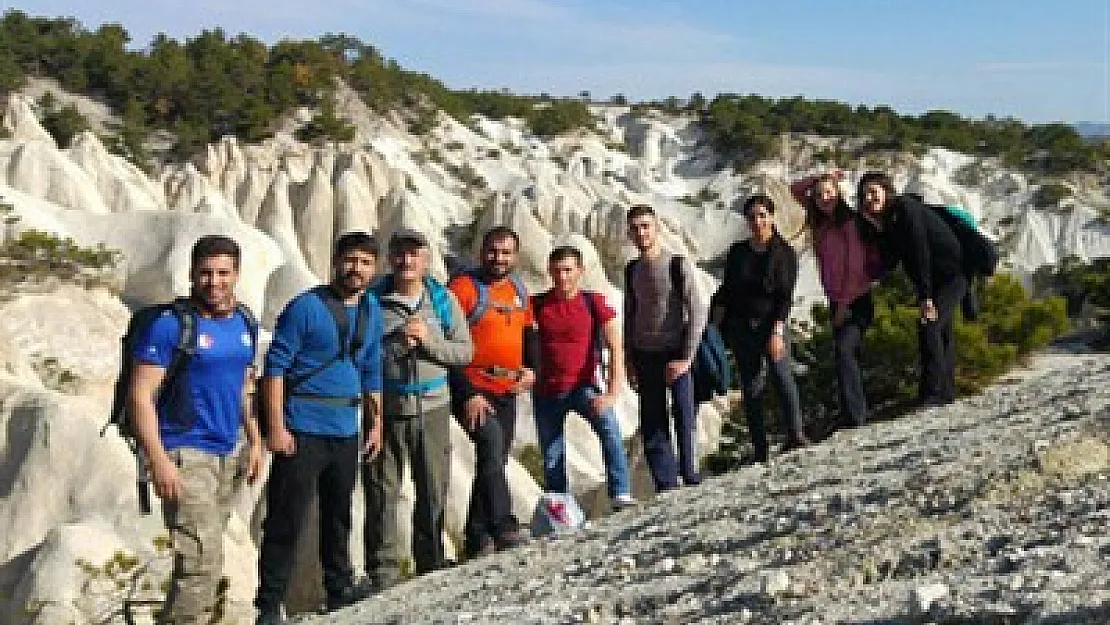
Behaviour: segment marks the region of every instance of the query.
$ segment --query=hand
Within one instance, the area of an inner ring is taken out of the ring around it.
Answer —
[[[406,341],[406,345],[411,348],[417,346],[426,342],[428,338],[428,327],[424,319],[418,316],[411,316],[406,321],[403,327],[403,331]]]
[[[777,362],[784,358],[786,354],[785,338],[782,335],[773,333],[768,341],[767,349],[772,362]]]
[[[938,320],[938,313],[932,299],[926,299],[921,302],[921,317],[923,321],[934,322]]]
[[[471,432],[475,431],[483,425],[486,420],[494,411],[493,407],[486,397],[480,394],[476,394],[465,402],[464,415],[466,429]]]
[[[834,314],[831,323],[834,328],[838,328],[844,325],[848,318],[849,308],[845,305],[834,304]]]
[[[536,380],[536,376],[534,371],[528,368],[523,368],[519,370],[519,377],[517,381],[509,391],[510,393],[519,394],[530,390],[534,385]]]
[[[176,501],[184,494],[184,486],[177,467],[173,460],[168,456],[164,454],[151,462],[151,471],[156,493],[158,497],[166,501]]]
[[[691,364],[691,360],[672,360],[667,363],[665,370],[665,378],[668,385],[672,384],[676,380],[684,374],[690,369]]]
[[[296,443],[294,437],[285,426],[271,433],[267,443],[271,452],[288,456],[294,455],[296,451]]]
[[[379,418],[367,429],[362,449],[365,460],[371,460],[375,458],[381,449],[382,441],[382,420]]]
[[[246,477],[247,484],[254,484],[261,474],[263,465],[264,452],[265,450],[263,444],[259,441],[248,445],[244,468]]]
[[[595,417],[599,418],[606,411],[612,408],[616,402],[616,396],[611,392],[606,392],[606,393],[593,396],[590,400],[591,407]]]

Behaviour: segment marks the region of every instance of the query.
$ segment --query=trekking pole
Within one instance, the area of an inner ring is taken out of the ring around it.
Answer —
[[[134,440],[132,450],[136,459],[136,484],[139,510],[141,516],[147,516],[151,514],[150,483],[151,478],[145,452],[140,444]]]
[[[415,349],[409,351],[409,360],[410,378],[413,385],[417,407],[420,430],[421,463],[423,463],[425,476],[427,476],[429,468],[426,429],[426,419],[422,399],[422,392],[419,386],[419,376],[417,370],[417,359]],[[438,491],[430,499],[428,507],[429,515],[429,525],[434,533],[432,537],[433,566],[437,568],[443,566],[442,530],[437,523],[439,516],[437,505]],[[431,494],[438,484],[428,484],[428,490]]]

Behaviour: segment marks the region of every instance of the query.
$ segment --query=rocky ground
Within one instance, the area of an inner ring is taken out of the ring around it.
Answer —
[[[316,622],[345,623],[675,623],[853,623],[1110,623],[1110,355],[1042,356],[1040,373],[1018,377],[950,407],[924,411],[900,420],[836,434],[822,444],[661,497],[637,509],[614,515],[574,535],[551,539],[416,580]]]

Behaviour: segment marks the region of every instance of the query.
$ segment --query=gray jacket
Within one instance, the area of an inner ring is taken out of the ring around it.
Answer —
[[[451,331],[445,335],[443,327],[432,305],[430,294],[426,287],[414,311],[404,300],[393,292],[383,295],[379,299],[383,314],[382,368],[383,384],[383,412],[385,420],[418,416],[421,412],[450,404],[449,386],[445,383],[449,367],[468,365],[473,355],[473,347],[465,315],[453,294],[447,291],[452,311]],[[430,330],[428,340],[413,350],[407,349],[403,343],[400,330],[408,318],[414,315],[422,317]],[[417,391],[398,389],[396,385],[419,386],[422,390]]]

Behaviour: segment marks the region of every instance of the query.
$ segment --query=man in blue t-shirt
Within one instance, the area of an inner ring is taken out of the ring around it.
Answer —
[[[379,252],[374,238],[363,232],[351,232],[338,238],[333,257],[333,278],[329,284],[311,289],[293,298],[279,316],[266,360],[262,387],[269,448],[275,455],[267,489],[267,515],[264,523],[259,568],[260,581],[254,605],[259,609],[258,625],[282,623],[281,608],[293,567],[296,544],[314,493],[318,493],[321,562],[329,612],[366,597],[367,590],[354,584],[348,549],[353,494],[361,451],[370,459],[377,454],[381,439],[381,362],[382,316],[375,298],[367,290],[374,274]],[[363,436],[360,442],[360,409]]]
[[[192,287],[186,313],[195,325],[193,349],[182,372],[166,378],[182,335],[182,320],[168,307],[133,343],[134,367],[131,374],[130,406],[135,432],[148,460],[156,493],[163,501],[163,511],[175,551],[171,585],[162,613],[163,623],[208,623],[218,610],[218,586],[223,567],[223,537],[232,506],[232,499],[242,475],[251,481],[260,473],[263,451],[257,424],[245,407],[245,390],[252,376],[251,365],[255,348],[253,327],[235,301],[234,289],[239,273],[240,249],[234,241],[224,236],[200,237],[192,249],[190,276]],[[245,465],[232,457],[244,424],[249,445]],[[189,404],[165,399],[171,389],[173,398],[188,398]]]

